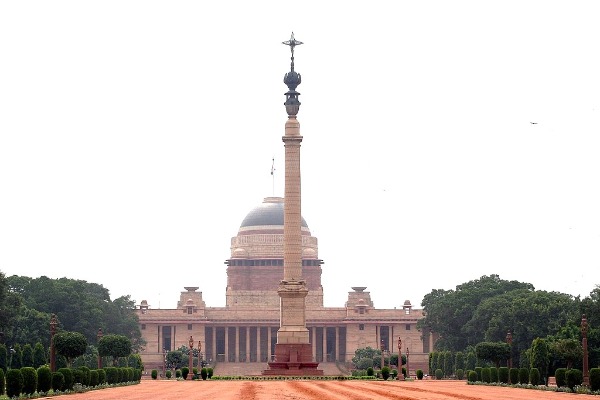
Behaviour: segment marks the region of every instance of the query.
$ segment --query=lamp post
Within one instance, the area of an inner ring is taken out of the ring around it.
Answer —
[[[410,377],[409,366],[409,349],[407,346],[406,351],[406,366],[407,376]]]
[[[380,347],[381,349],[381,369],[383,369],[384,365],[384,342],[382,338]]]
[[[100,327],[97,334],[97,343],[99,348],[100,339],[101,340],[103,336],[103,334],[102,330]],[[101,369],[102,367],[102,359],[99,351],[98,353],[98,357],[97,361],[98,369]]]
[[[402,372],[402,356],[401,352],[402,346],[402,342],[400,337],[398,337],[398,380],[404,380],[404,376]]]
[[[189,341],[189,363],[188,361],[189,367],[189,371],[188,376],[190,380],[192,379],[193,375],[193,345],[194,343],[193,338],[194,337],[190,336]]]
[[[582,340],[583,352],[583,382],[582,382],[584,386],[589,386],[590,382],[589,382],[588,359],[587,336],[588,328],[588,324],[587,319],[585,314],[583,313],[581,323]]]
[[[53,339],[56,332],[56,327],[57,329],[58,322],[57,318],[55,314],[51,314],[50,325],[50,333],[51,337],[50,344],[50,368],[51,372],[56,372],[56,360],[54,343]]]
[[[198,367],[202,368],[203,366],[202,347],[200,339],[198,342]]]

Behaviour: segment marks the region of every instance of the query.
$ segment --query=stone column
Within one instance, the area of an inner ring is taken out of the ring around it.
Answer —
[[[235,328],[236,339],[235,337],[235,348],[236,350],[235,359],[237,362],[241,362],[240,334],[240,328],[241,327],[237,326]]]
[[[224,351],[225,362],[229,362],[229,337],[228,333],[229,329],[226,325],[224,329],[225,333],[224,341],[225,343],[225,353]]]
[[[314,325],[312,328],[312,350],[313,358],[316,362],[317,359],[316,342],[316,329],[317,329]]]
[[[271,328],[269,325],[267,328],[267,358],[270,363],[271,360],[271,345],[272,339]]]
[[[251,355],[250,340],[250,327],[245,327],[246,333],[246,362],[250,362]]]
[[[336,326],[335,329],[335,340],[334,355],[335,361],[338,361],[339,357],[339,353],[338,355],[339,349],[339,327]]]
[[[260,347],[261,339],[261,330],[260,326],[257,326],[257,361],[260,362],[262,361],[261,346]]]
[[[323,326],[323,335],[322,339],[323,353],[323,362],[327,362],[328,361],[327,356],[328,355],[327,350],[327,327],[325,326]]]
[[[217,354],[217,342],[216,331],[216,327],[212,326],[209,328],[211,329],[212,345],[212,357],[216,362]],[[211,360],[207,360],[205,361],[209,361]]]

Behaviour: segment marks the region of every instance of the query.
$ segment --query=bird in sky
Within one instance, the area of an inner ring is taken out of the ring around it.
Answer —
[[[534,125],[538,123],[536,122],[530,122],[530,124]]]

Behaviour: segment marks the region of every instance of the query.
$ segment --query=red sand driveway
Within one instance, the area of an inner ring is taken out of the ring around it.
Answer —
[[[106,400],[214,399],[225,400],[270,400],[275,399],[298,400],[310,399],[319,400],[363,400],[367,399],[380,400],[384,399],[401,400],[444,400],[448,399],[461,400],[540,400],[544,399],[561,400],[599,399],[597,396],[543,391],[539,390],[508,388],[490,386],[468,385],[463,381],[437,381],[433,380],[421,381],[321,381],[317,380],[297,381],[175,381],[160,381],[143,380],[139,385],[99,390],[79,394],[50,397],[48,399],[79,400],[83,399]]]

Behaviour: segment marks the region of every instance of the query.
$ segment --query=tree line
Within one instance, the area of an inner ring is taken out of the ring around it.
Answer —
[[[501,361],[505,363],[510,359],[515,366],[530,366],[532,357],[537,354],[535,349],[542,344],[548,348],[546,368],[553,369],[563,366],[582,367],[581,326],[582,316],[586,315],[589,328],[587,336],[588,340],[589,366],[600,366],[600,285],[596,287],[585,299],[558,292],[537,291],[530,283],[503,280],[497,275],[489,275],[457,286],[455,290],[435,290],[424,296],[422,304],[425,317],[418,322],[418,328],[423,332],[432,332],[437,339],[433,349],[437,356],[444,353],[448,359],[454,361],[457,355],[479,354],[479,361],[496,364]]]
[[[144,345],[135,308],[135,302],[127,295],[111,300],[108,289],[99,284],[67,278],[52,279],[45,276],[34,278],[14,275],[7,278],[0,270],[0,342],[10,349],[18,344],[24,346],[39,343],[46,349],[50,347],[50,315],[55,314],[58,320],[57,332],[64,331],[77,332],[84,336],[87,343],[96,343],[99,328],[106,334],[121,335],[130,339],[133,351],[139,351]]]

